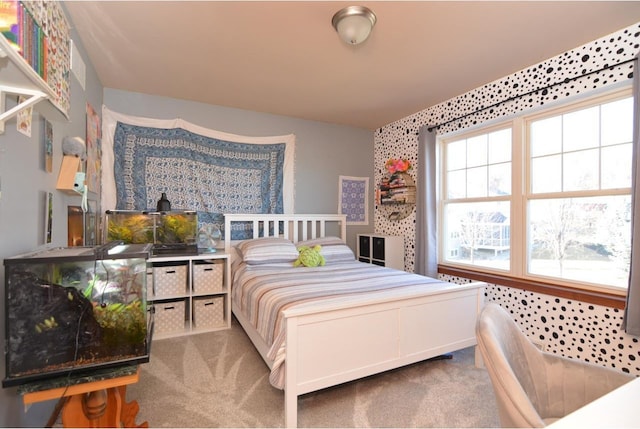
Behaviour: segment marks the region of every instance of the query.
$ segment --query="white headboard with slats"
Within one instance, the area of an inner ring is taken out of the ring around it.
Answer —
[[[229,253],[231,249],[231,236],[232,224],[238,222],[246,223],[250,221],[253,238],[276,236],[281,236],[294,242],[326,236],[337,236],[346,241],[346,215],[330,214],[225,214],[225,235],[224,239],[225,247],[225,252]]]

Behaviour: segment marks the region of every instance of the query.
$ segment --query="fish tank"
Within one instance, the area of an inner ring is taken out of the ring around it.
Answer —
[[[121,242],[113,242],[97,247],[72,247],[54,248],[5,259],[5,344],[6,377],[2,382],[4,388],[52,377],[88,372],[99,368],[148,362],[151,342],[152,322],[147,307],[147,264],[153,244],[125,244]]]
[[[155,221],[155,244],[160,244],[169,245],[178,244],[195,245],[198,232],[198,220],[196,211],[170,211],[166,212],[152,212],[151,215]]]
[[[121,210],[107,210],[105,213],[105,233],[104,242],[121,241],[126,244],[154,243],[155,222],[154,218],[149,212],[143,211]]]
[[[198,231],[198,220],[196,211],[186,211],[180,210],[161,212],[122,210],[106,210],[105,215],[105,242],[116,241],[121,241],[125,243],[184,244],[192,245],[196,243]]]

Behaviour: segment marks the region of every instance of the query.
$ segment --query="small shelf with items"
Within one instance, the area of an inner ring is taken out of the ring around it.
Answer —
[[[407,171],[411,168],[411,163],[405,159],[389,159],[385,164],[385,169],[389,172],[382,177],[376,191],[376,201],[377,207],[387,219],[394,221],[404,219],[410,215],[416,202],[416,188],[415,181]]]
[[[389,175],[383,177],[379,186],[379,204],[383,205],[388,204],[415,204],[416,198],[416,188],[414,180],[409,174],[400,172]]]
[[[5,122],[24,110],[47,98],[68,120],[70,107],[70,44],[69,27],[59,2],[16,2],[2,2],[2,15],[9,30],[0,33],[0,60],[6,59],[13,66],[3,71],[3,78],[0,87],[0,133],[4,132]],[[26,97],[14,107],[5,111],[4,99],[5,93]]]

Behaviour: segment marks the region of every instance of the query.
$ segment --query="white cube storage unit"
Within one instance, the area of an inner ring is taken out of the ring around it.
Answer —
[[[231,324],[230,263],[228,254],[218,252],[196,255],[151,257],[148,268],[147,273],[148,304],[154,309],[154,340],[200,332],[211,331],[230,328]]]
[[[357,234],[357,259],[362,262],[383,266],[400,270],[404,270],[404,255],[405,251],[404,246],[404,237],[398,236],[390,236],[370,233],[372,234]]]

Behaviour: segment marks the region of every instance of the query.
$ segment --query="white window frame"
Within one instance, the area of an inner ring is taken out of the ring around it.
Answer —
[[[608,285],[588,283],[553,277],[546,277],[527,273],[527,233],[526,208],[529,200],[544,199],[553,196],[561,196],[565,198],[612,195],[627,195],[631,193],[631,188],[607,190],[547,193],[541,194],[532,194],[530,190],[530,157],[528,133],[530,123],[541,119],[570,112],[632,96],[631,86],[567,102],[545,109],[539,109],[531,113],[524,113],[515,117],[488,125],[449,134],[438,137],[439,196],[438,201],[438,217],[443,219],[447,203],[505,201],[510,201],[511,221],[510,227],[511,235],[510,270],[504,270],[445,260],[444,222],[439,222],[438,231],[438,259],[440,264],[465,270],[483,272],[535,282],[545,282],[573,289],[607,293],[617,295],[626,295],[626,289]],[[446,198],[446,143],[466,139],[508,128],[512,129],[512,157],[511,161],[512,187],[511,195],[504,197],[462,198],[450,200]],[[514,243],[522,243],[515,247]]]

